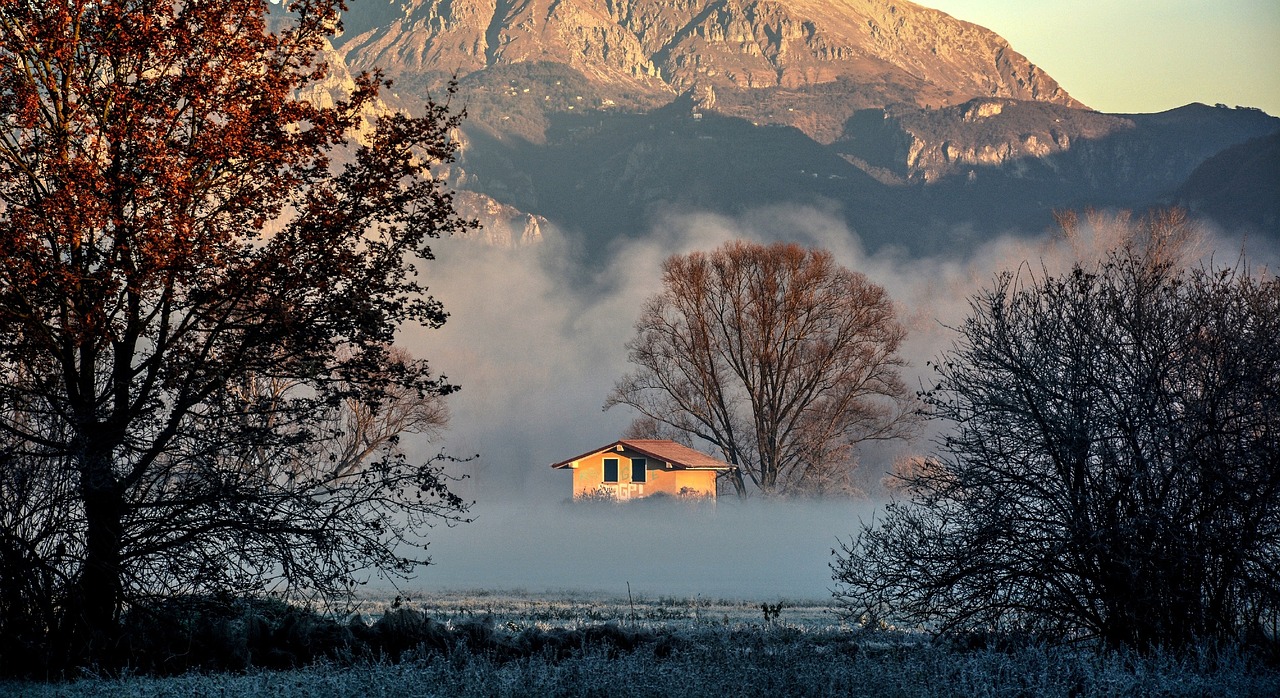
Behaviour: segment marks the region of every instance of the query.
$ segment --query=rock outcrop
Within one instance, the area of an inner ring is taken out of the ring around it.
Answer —
[[[357,88],[355,80],[348,69],[342,55],[326,42],[319,58],[329,65],[329,72],[323,80],[308,85],[298,93],[299,98],[304,99],[320,107],[329,108],[341,101],[349,100]],[[378,117],[391,115],[395,110],[380,96],[363,105],[361,112],[362,121],[352,134],[357,141],[363,143],[372,134],[375,122]]]
[[[543,217],[526,213],[483,194],[470,191],[457,191],[455,195],[454,204],[459,216],[479,221],[480,227],[467,233],[466,238],[478,240],[493,247],[512,248],[536,245],[543,241],[543,231],[549,222]]]
[[[345,47],[355,67],[380,66],[393,76],[463,75],[499,65],[529,62],[551,62],[565,64],[600,82],[637,81],[644,83],[657,72],[634,34],[616,23],[605,3],[577,0],[563,2],[528,0],[410,0],[403,4],[403,13],[388,24],[370,29],[351,39]],[[660,88],[660,81],[655,80],[647,87]]]
[[[838,136],[844,119],[858,109],[905,101],[921,106],[948,106],[977,97],[1009,98],[1083,107],[1053,80],[992,31],[902,0],[481,0],[405,0],[396,8],[372,0],[366,10],[357,2],[347,22],[352,27],[340,48],[353,68],[381,67],[391,76],[427,88],[457,74],[486,89],[514,82],[506,68],[523,64],[555,64],[584,77],[590,88],[583,97],[588,108],[649,106],[685,93],[714,89],[722,112],[760,122],[794,125],[826,143]],[[551,111],[569,109],[548,92],[538,107]],[[477,113],[479,120],[502,129],[495,114]],[[491,85],[475,75],[492,72]]]
[[[935,109],[926,109],[905,105],[861,111],[847,122],[844,133],[833,145],[853,161],[892,174],[901,181],[935,182],[951,176],[975,173],[981,168],[998,168],[1010,163],[1045,158],[1068,151],[1075,144],[1102,139],[1135,127],[1130,118],[1042,103],[1004,99],[980,98],[957,105]]]

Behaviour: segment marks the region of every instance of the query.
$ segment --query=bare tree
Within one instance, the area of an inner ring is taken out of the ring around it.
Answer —
[[[1099,211],[1091,208],[1081,214],[1071,210],[1055,211],[1054,216],[1060,228],[1061,238],[1073,252],[1076,260],[1088,262],[1095,261],[1116,250],[1129,250],[1131,254],[1136,254],[1148,264],[1160,264],[1181,267],[1192,263],[1205,249],[1204,229],[1193,221],[1185,208],[1174,207],[1149,211],[1145,215],[1135,218],[1132,211]]]
[[[895,320],[893,305],[883,289],[835,263],[829,252],[794,245],[731,242],[708,254],[676,255],[663,264],[663,292],[648,300],[628,346],[630,361],[639,368],[619,381],[604,406],[627,405],[641,413],[638,422],[649,434],[701,440],[715,447],[736,469],[729,474],[737,494],[745,496],[750,488],[768,494],[795,492],[834,492],[846,487],[855,464],[854,447],[862,441],[899,438],[911,432],[915,405],[898,372],[904,363],[896,352],[906,332]]]
[[[352,98],[327,107],[297,97],[326,74],[318,52],[337,27],[339,0],[294,0],[276,29],[269,28],[262,0],[61,0],[35,3],[0,0],[0,490],[1,636],[67,664],[108,660],[121,611],[153,595],[183,591],[251,592],[264,589],[330,598],[349,592],[361,569],[403,575],[423,556],[414,552],[423,523],[456,518],[464,508],[437,462],[409,463],[395,446],[398,433],[433,427],[439,398],[455,389],[421,362],[396,353],[389,345],[402,323],[438,327],[447,316],[417,278],[431,238],[470,227],[453,211],[451,195],[433,168],[452,160],[459,117],[434,102],[420,119],[397,113],[378,120],[359,148],[346,140],[383,84],[378,75],[360,75]],[[331,154],[346,148],[345,166],[333,165]],[[6,652],[3,664],[17,667],[25,659]]]
[[[1188,271],[1170,262],[1168,248],[1139,241],[1061,276],[1005,273],[975,298],[954,347],[936,362],[937,385],[924,396],[936,416],[952,424],[938,458],[920,459],[903,478],[909,502],[894,502],[842,549],[832,567],[849,618],[919,624],[937,629],[1028,629],[1134,647],[1183,646],[1199,638],[1236,639],[1280,614],[1280,343],[1280,282],[1237,269]],[[1135,225],[1164,225],[1157,216]]]

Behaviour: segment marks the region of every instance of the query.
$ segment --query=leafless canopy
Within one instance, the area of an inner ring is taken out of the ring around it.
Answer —
[[[698,252],[670,257],[663,266],[664,291],[647,301],[627,349],[636,370],[619,381],[604,406],[627,405],[641,413],[636,425],[651,434],[702,440],[720,451],[726,461],[739,467],[730,476],[737,493],[745,496],[749,487],[764,493],[835,492],[848,488],[855,461],[852,448],[861,441],[902,437],[911,430],[915,403],[898,372],[903,363],[897,352],[905,333],[884,290],[857,273],[838,266],[829,252],[794,245],[731,242],[708,254]]]
[[[977,295],[954,347],[936,362],[937,387],[925,395],[935,414],[954,425],[937,458],[922,460],[905,478],[911,501],[894,503],[842,550],[832,568],[849,617],[950,629],[1028,629],[1128,646],[1183,646],[1200,638],[1232,640],[1273,625],[1280,610],[1280,342],[1280,280],[1251,274],[1246,268],[1185,270],[1145,245],[1124,245],[1099,263],[1081,264],[1062,276],[1002,273],[991,288]]]

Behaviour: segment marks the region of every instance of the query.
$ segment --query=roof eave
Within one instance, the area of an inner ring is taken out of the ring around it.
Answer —
[[[613,451],[628,450],[668,464],[674,469],[691,470],[703,470],[726,471],[735,468],[731,464],[719,465],[700,465],[692,466],[671,460],[662,454],[654,452],[626,439],[620,439],[602,447],[596,448],[569,459],[549,465],[553,469],[561,469],[572,468],[574,463],[588,457],[598,454]]]
[[[622,440],[619,440],[602,447],[591,450],[569,459],[556,463],[551,464],[550,468],[557,469],[561,469],[571,467],[574,462],[578,461],[590,456],[607,451],[614,450],[620,445]]]

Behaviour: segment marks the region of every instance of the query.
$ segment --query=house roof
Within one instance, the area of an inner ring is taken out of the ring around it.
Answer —
[[[617,441],[566,460],[551,465],[552,468],[569,468],[573,463],[589,456],[608,451],[630,450],[651,458],[669,463],[676,468],[706,470],[727,470],[733,467],[729,464],[691,448],[670,440],[627,439]]]

